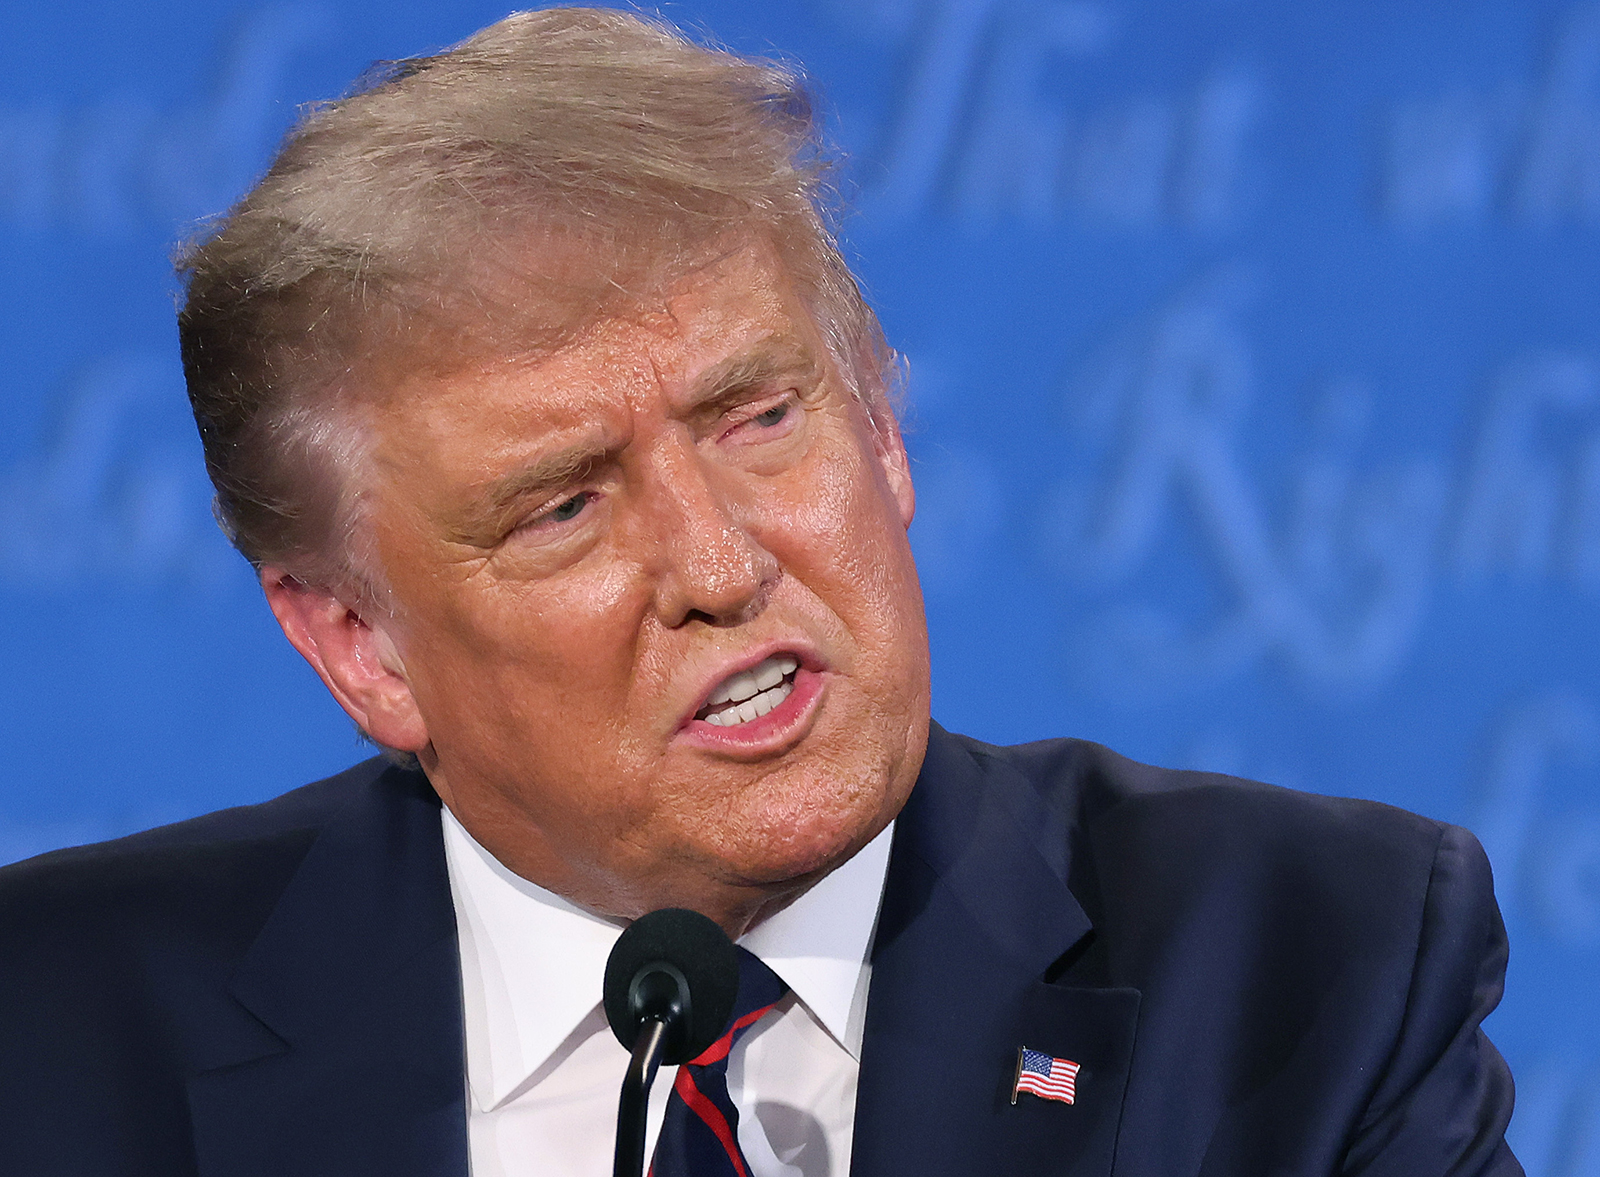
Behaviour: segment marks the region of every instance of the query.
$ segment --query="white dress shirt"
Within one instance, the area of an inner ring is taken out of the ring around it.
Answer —
[[[606,1177],[612,1169],[618,1094],[630,1058],[610,1031],[599,1001],[605,962],[622,929],[513,874],[477,843],[446,808],[444,840],[460,943],[469,1099],[469,1136],[472,1177]],[[887,867],[892,825],[857,855],[740,940],[790,985],[790,995],[743,1036],[730,1055],[727,1086],[739,1113],[738,1137],[754,1177],[843,1177],[848,1171],[872,940]],[[652,1153],[677,1068],[663,1067],[651,1089],[645,1155]]]

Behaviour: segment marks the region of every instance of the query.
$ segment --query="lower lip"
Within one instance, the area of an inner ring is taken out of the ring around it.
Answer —
[[[767,713],[747,722],[728,726],[716,725],[700,719],[692,719],[681,731],[680,736],[698,745],[719,751],[749,754],[766,754],[783,750],[803,736],[813,720],[823,693],[823,674],[801,668],[795,672],[793,688],[784,700]]]

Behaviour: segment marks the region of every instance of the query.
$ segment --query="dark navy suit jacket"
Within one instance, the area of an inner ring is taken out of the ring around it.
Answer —
[[[1477,1025],[1499,997],[1506,947],[1483,853],[1468,833],[1380,805],[1316,797],[1217,776],[1150,769],[1078,740],[997,749],[934,728],[923,774],[897,826],[876,940],[860,1078],[852,1174],[1176,1177],[1355,1173],[1401,1177],[1521,1173],[1501,1137],[1512,1106],[1511,1078]],[[468,1160],[458,955],[436,798],[422,776],[373,761],[260,806],[231,810],[111,843],[57,852],[0,871],[0,1174],[105,1177],[465,1177]],[[1019,1045],[1080,1063],[1075,1104],[1010,1096]]]

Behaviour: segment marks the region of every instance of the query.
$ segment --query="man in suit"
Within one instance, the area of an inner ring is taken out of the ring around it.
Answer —
[[[1498,998],[1505,946],[1482,853],[1467,834],[1385,808],[1135,765],[1075,740],[1000,750],[930,724],[926,631],[908,542],[913,490],[889,398],[892,359],[825,226],[810,109],[786,70],[701,48],[632,15],[575,9],[511,17],[445,55],[395,65],[301,124],[264,180],[185,259],[184,366],[221,514],[287,636],[387,756],[269,803],[24,863],[0,875],[0,1172],[24,1174],[466,1174],[603,1172],[624,1053],[597,1020],[598,962],[627,921],[665,905],[698,909],[735,936],[782,993],[707,1069],[727,1091],[708,1096],[692,1066],[658,1088],[650,1133],[675,1141],[686,1124],[725,1128],[718,1171],[789,1177],[853,1174],[1519,1173],[1503,1142],[1511,1080],[1477,1026]],[[657,1177],[684,1172],[665,1143]]]

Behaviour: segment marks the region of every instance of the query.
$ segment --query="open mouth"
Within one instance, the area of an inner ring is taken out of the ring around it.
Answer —
[[[695,718],[717,726],[733,726],[750,722],[772,710],[784,701],[794,689],[795,675],[799,666],[798,659],[789,654],[775,654],[754,667],[730,676],[713,691],[706,704],[696,713]]]

